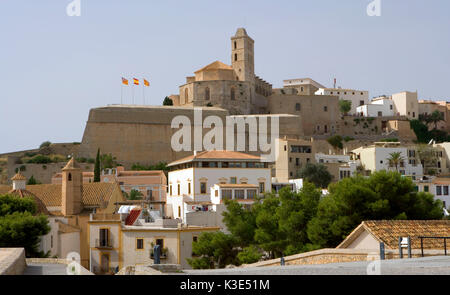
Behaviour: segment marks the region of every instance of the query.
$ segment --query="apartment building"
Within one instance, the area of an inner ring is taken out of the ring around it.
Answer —
[[[382,97],[378,97],[371,100],[369,104],[361,105],[363,106],[358,106],[356,112],[360,115],[366,117],[386,117],[395,116],[394,104],[393,100],[383,96]]]
[[[220,229],[216,227],[187,226],[182,224],[180,220],[172,219],[156,219],[149,222],[146,216],[150,214],[148,208],[137,206],[122,206],[116,214],[91,214],[89,222],[90,271],[96,274],[115,274],[124,267],[140,265],[150,265],[154,263],[154,254],[153,250],[155,245],[160,245],[161,253],[160,264],[179,264],[183,269],[190,268],[186,258],[192,258],[192,244],[203,232],[213,232]]]
[[[168,192],[167,201],[168,207],[172,207],[172,217],[179,218],[185,221],[188,213],[202,210],[206,211],[213,210],[218,210],[219,204],[222,204],[224,199],[230,199],[249,200],[254,198],[256,189],[256,194],[260,194],[271,191],[271,174],[268,162],[261,162],[261,157],[243,153],[231,151],[205,151],[201,152],[195,152],[190,156],[173,162],[167,165],[172,169],[168,174]]]
[[[363,105],[367,105],[369,101],[368,100],[369,92],[364,90],[349,89],[335,88],[320,88],[314,93],[317,95],[325,95],[338,96],[340,100],[346,100],[351,101],[351,109],[349,114],[357,114],[357,108]]]

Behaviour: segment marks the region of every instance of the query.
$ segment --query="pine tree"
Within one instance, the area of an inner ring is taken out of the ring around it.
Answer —
[[[95,162],[94,173],[94,182],[100,182],[100,149],[98,149],[98,150]]]

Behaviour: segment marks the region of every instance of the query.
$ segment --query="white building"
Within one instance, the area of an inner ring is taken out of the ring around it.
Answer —
[[[172,207],[172,214],[174,218],[179,218],[185,221],[188,213],[202,211],[204,212],[213,210],[219,212],[224,198],[239,200],[246,203],[258,194],[271,191],[271,172],[268,163],[260,162],[260,157],[243,153],[230,151],[203,151],[182,159],[173,162],[168,165],[171,169],[168,175],[168,188],[167,201],[168,207]]]
[[[445,208],[450,209],[450,194],[449,190],[450,184],[450,178],[432,177],[428,177],[425,179],[421,179],[415,182],[416,186],[416,190],[420,192],[425,192],[429,193],[433,195],[435,199],[438,199],[442,201]]]
[[[371,100],[370,104],[368,104],[357,107],[357,113],[365,117],[384,117],[393,116],[395,115],[394,104],[393,100],[385,97],[379,97]]]
[[[316,153],[315,155],[315,159],[317,163],[346,163],[350,161],[350,156],[348,155],[337,155],[320,153]]]
[[[415,148],[413,147],[402,146],[400,142],[375,142],[374,145],[367,147],[361,147],[352,151],[365,169],[373,172],[382,170],[393,171],[398,170],[402,175],[411,176],[413,180],[414,178],[423,176],[423,167],[419,159]],[[391,153],[400,152],[402,160],[397,167],[390,166],[389,160]]]
[[[366,105],[369,103],[368,99],[369,93],[368,91],[351,89],[333,88],[320,88],[314,93],[317,95],[331,95],[338,96],[340,100],[346,100],[351,101],[351,109],[349,114],[356,114],[358,106]]]

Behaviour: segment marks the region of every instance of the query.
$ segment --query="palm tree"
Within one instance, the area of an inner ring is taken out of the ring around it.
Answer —
[[[401,152],[394,152],[389,154],[390,156],[388,159],[390,168],[391,167],[395,167],[395,168],[398,173],[398,167],[402,165],[404,161],[404,159],[401,155]]]
[[[431,114],[430,119],[431,122],[434,123],[434,129],[437,129],[437,123],[441,121],[444,121],[444,117],[442,113],[437,110]]]

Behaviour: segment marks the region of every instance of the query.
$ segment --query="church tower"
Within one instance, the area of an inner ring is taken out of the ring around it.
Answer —
[[[78,214],[83,210],[81,201],[82,197],[82,170],[78,166],[73,157],[62,170],[62,212],[65,216]]]
[[[255,79],[254,60],[254,40],[248,36],[246,30],[243,28],[239,28],[236,33],[231,39],[232,53],[232,66],[236,73],[240,81],[247,81],[253,84]]]

